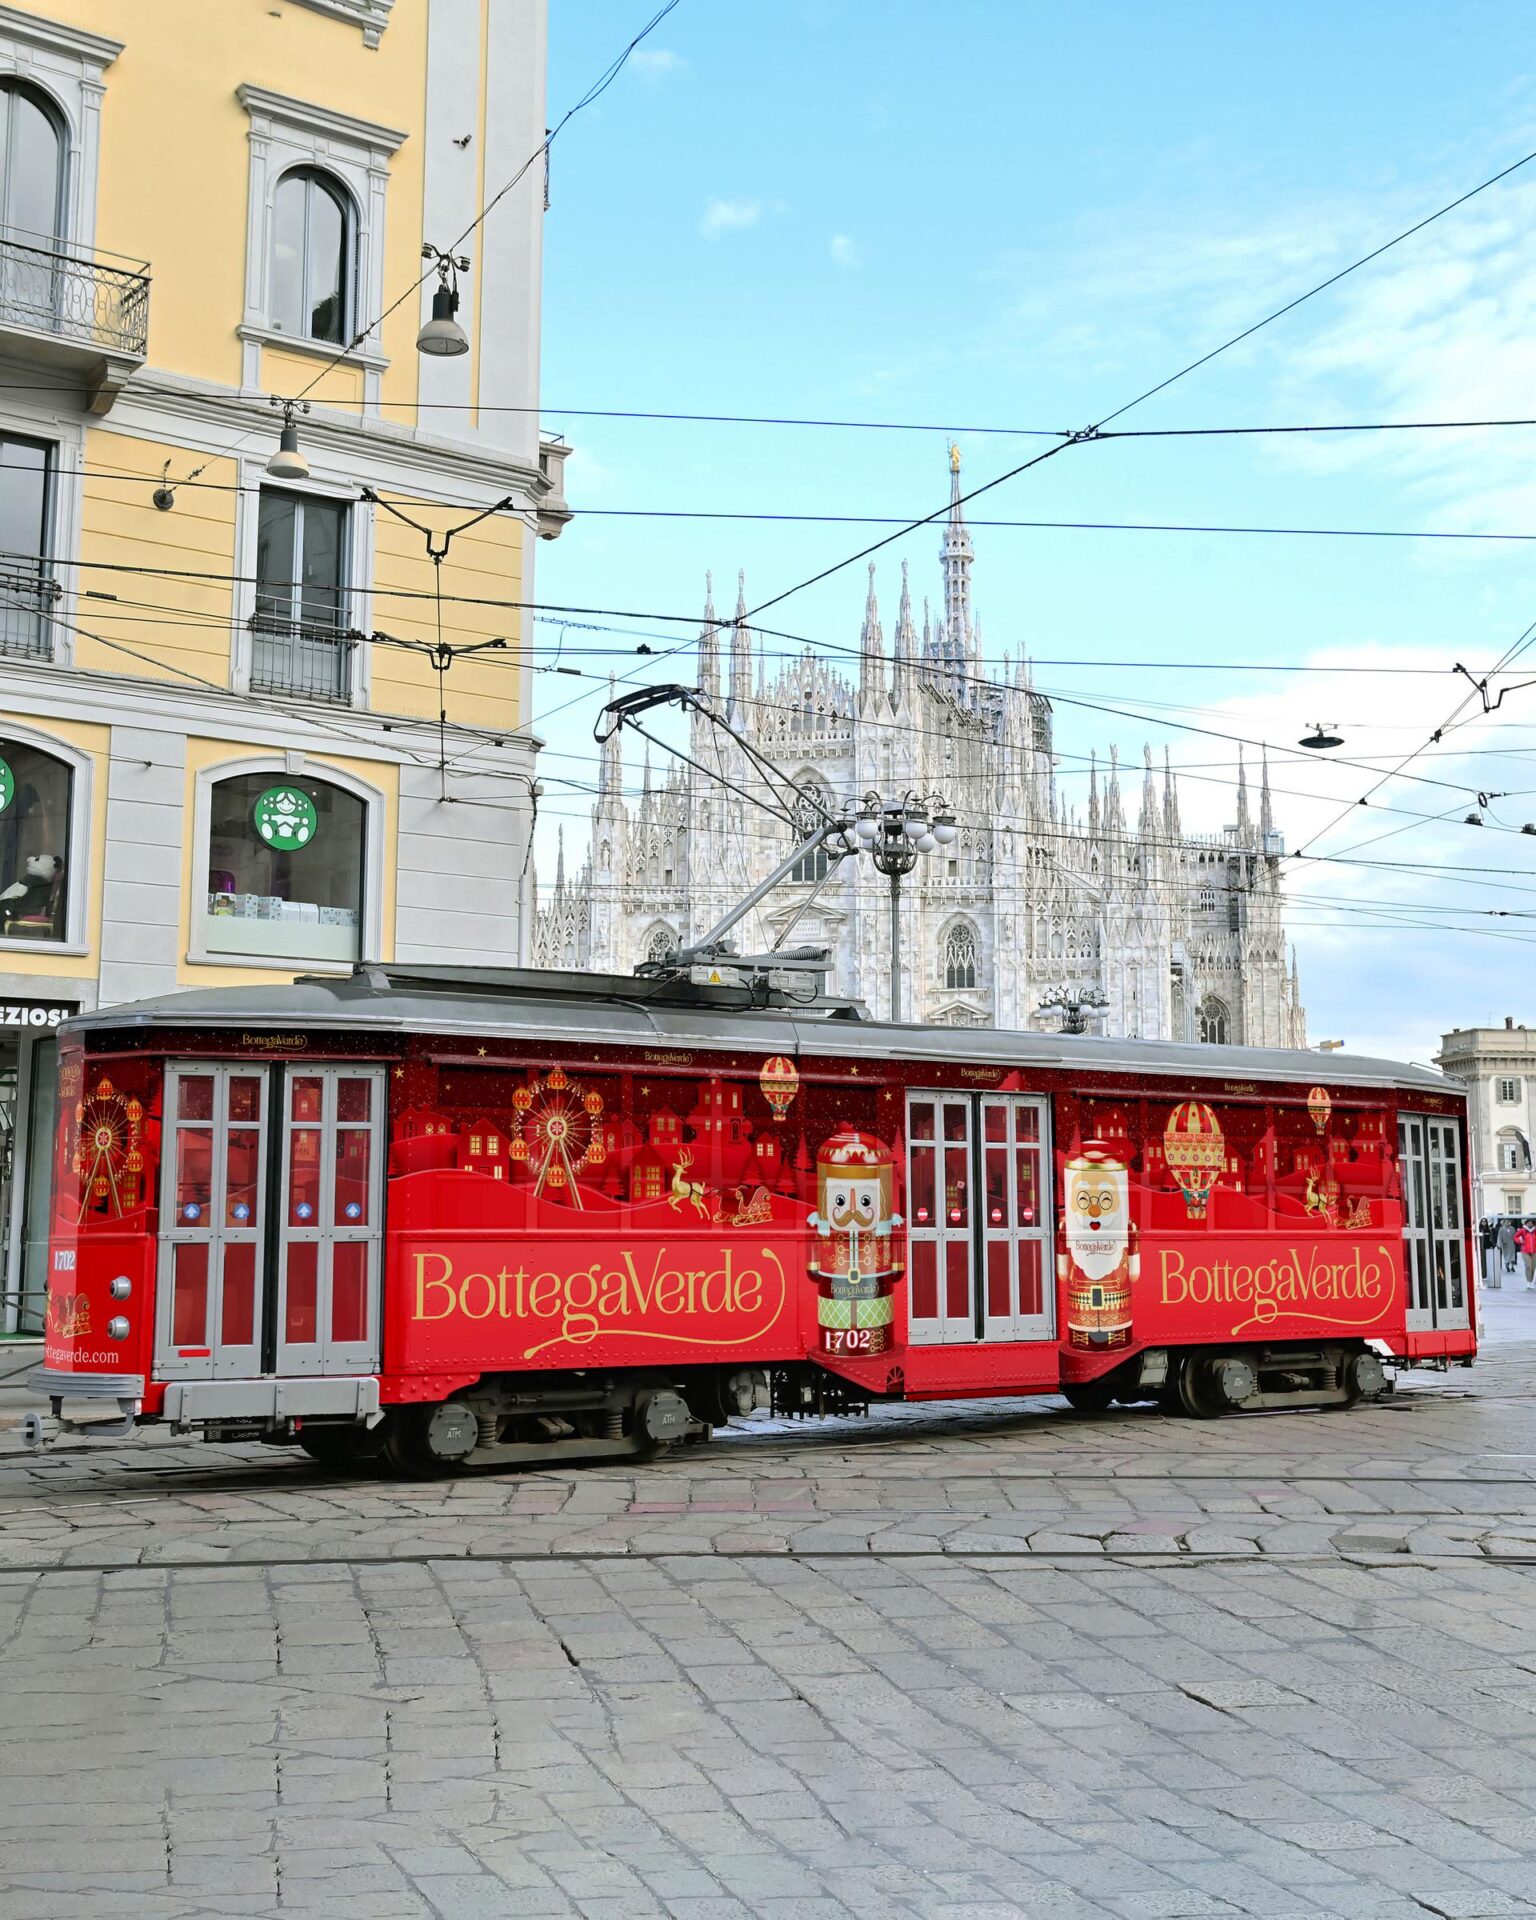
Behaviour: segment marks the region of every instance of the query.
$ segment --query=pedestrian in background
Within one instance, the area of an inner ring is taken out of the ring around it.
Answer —
[[[1504,1273],[1511,1273],[1515,1270],[1517,1253],[1514,1222],[1507,1217],[1500,1220],[1498,1227],[1496,1245]]]
[[[1527,1288],[1536,1288],[1536,1218],[1527,1218],[1515,1234],[1515,1240],[1522,1259]]]

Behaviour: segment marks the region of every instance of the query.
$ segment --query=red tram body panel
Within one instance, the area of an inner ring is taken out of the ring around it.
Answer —
[[[791,1411],[846,1411],[871,1401],[1062,1391],[1083,1407],[1154,1397],[1185,1413],[1347,1401],[1382,1390],[1381,1364],[1470,1363],[1476,1344],[1462,1094],[1428,1070],[1331,1058],[1251,1050],[882,1026],[863,1020],[671,1003],[634,981],[366,968],[351,980],[190,993],[76,1020],[64,1030],[43,1388],[55,1402],[116,1401],[121,1418],[297,1441],[329,1459],[381,1445],[400,1469],[647,1449],[765,1404]]]

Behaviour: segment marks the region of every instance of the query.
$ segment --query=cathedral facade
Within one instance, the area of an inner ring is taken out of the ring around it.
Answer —
[[[703,698],[800,790],[836,810],[913,794],[946,801],[960,830],[953,843],[921,855],[902,887],[898,941],[903,1018],[938,1024],[1055,1030],[1073,1003],[1088,1011],[1088,1029],[1129,1037],[1302,1048],[1306,1029],[1294,957],[1287,961],[1280,879],[1282,853],[1264,768],[1254,807],[1240,758],[1232,824],[1214,835],[1183,832],[1175,777],[1145,757],[1137,792],[1111,750],[1104,774],[1091,762],[1085,812],[1070,811],[1058,787],[1051,703],[1033,689],[1025,661],[988,678],[971,601],[973,547],[960,504],[959,455],[951,454],[951,505],[941,544],[942,612],[915,622],[905,563],[895,630],[887,647],[872,568],[859,646],[843,668],[809,650],[771,670],[738,594],[737,618],[720,620],[707,593],[696,679]],[[686,754],[657,781],[646,758],[637,794],[627,795],[620,734],[604,746],[589,849],[572,877],[562,855],[535,922],[534,964],[622,973],[700,937],[790,854],[801,835],[757,804],[769,791],[747,757],[722,730],[694,714]],[[829,988],[890,1012],[890,884],[863,854],[835,863],[811,854],[730,936],[739,951],[821,943],[833,953]]]

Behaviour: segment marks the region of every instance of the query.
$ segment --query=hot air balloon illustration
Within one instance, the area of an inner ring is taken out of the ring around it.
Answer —
[[[1308,1092],[1307,1107],[1320,1136],[1325,1133],[1331,1113],[1331,1096],[1325,1087],[1315,1086]]]
[[[762,1093],[770,1105],[775,1123],[782,1124],[799,1090],[799,1074],[793,1062],[787,1056],[775,1055],[766,1060],[760,1072],[759,1082]]]
[[[1188,1219],[1204,1220],[1209,1195],[1225,1167],[1225,1142],[1214,1110],[1199,1100],[1190,1100],[1173,1107],[1164,1130],[1164,1149],[1167,1165],[1183,1191]]]

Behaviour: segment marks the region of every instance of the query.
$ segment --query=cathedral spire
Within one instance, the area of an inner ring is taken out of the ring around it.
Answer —
[[[554,890],[557,896],[563,895],[566,886],[563,823],[557,827],[557,860]]]
[[[1175,779],[1172,773],[1169,749],[1165,746],[1163,813],[1165,836],[1172,847],[1182,840],[1182,835]]]
[[[698,687],[704,698],[712,702],[718,699],[720,691],[719,650],[718,627],[713,599],[712,572],[706,571],[706,597],[698,646]]]
[[[1090,836],[1096,839],[1100,836],[1101,816],[1096,749],[1090,749],[1090,777],[1088,811],[1088,824]]]
[[[746,710],[752,697],[752,634],[746,623],[745,570],[738,572],[738,597],[732,634],[730,680],[730,707],[732,718],[739,727],[749,724],[752,717]]]
[[[616,724],[601,745],[598,789],[599,803],[606,800],[617,806],[621,803],[622,777],[622,760],[621,729]],[[616,676],[610,672],[609,689],[610,703],[616,696]]]
[[[1144,781],[1139,833],[1143,844],[1151,844],[1158,839],[1158,809],[1151,750],[1149,743],[1144,748]]]
[[[945,664],[951,673],[959,675],[971,672],[972,633],[970,588],[973,548],[962,510],[961,459],[959,447],[951,444],[949,455],[951,486],[951,500],[941,548],[945,587],[944,644]]]
[[[1107,834],[1117,836],[1123,832],[1124,824],[1119,781],[1118,746],[1112,745],[1110,749],[1110,768],[1104,810],[1104,827]]]
[[[901,597],[893,651],[891,697],[892,705],[899,705],[909,692],[912,672],[915,668],[917,641],[913,620],[908,562],[903,559]]]
[[[1264,848],[1268,849],[1270,838],[1274,831],[1274,823],[1267,763],[1267,748],[1261,748],[1260,829],[1261,838]]]
[[[1237,788],[1237,832],[1240,838],[1245,840],[1251,836],[1252,826],[1242,745],[1239,742]]]
[[[869,712],[885,695],[885,667],[882,629],[878,610],[875,563],[871,561],[868,568],[868,591],[860,644],[861,661],[859,691],[860,702],[864,711]]]

